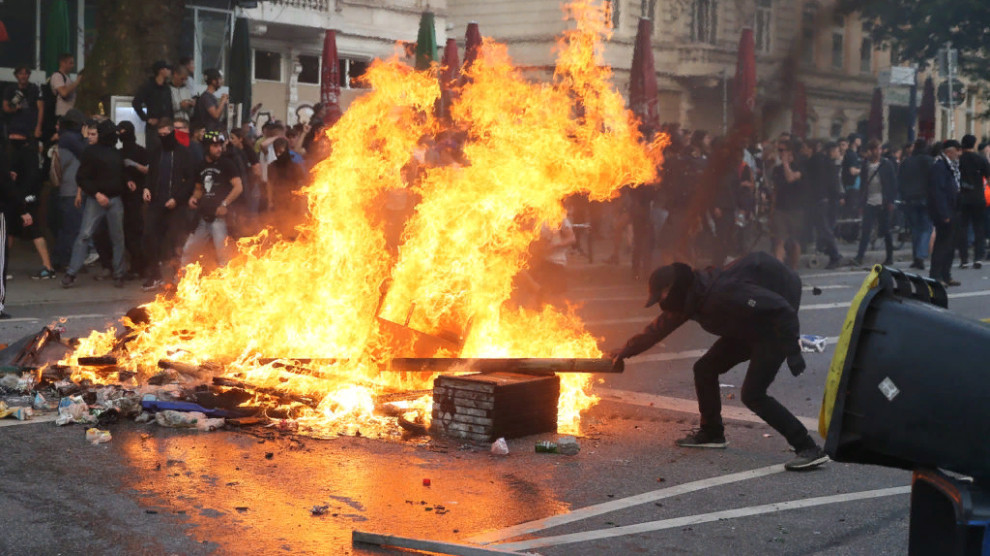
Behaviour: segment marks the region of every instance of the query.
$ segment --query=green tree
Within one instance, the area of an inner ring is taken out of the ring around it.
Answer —
[[[91,52],[87,55],[84,78],[79,88],[78,106],[85,112],[95,113],[100,102],[109,110],[109,98],[114,95],[132,95],[141,83],[150,77],[150,68],[156,60],[176,61],[181,24],[185,9],[185,0],[161,0],[136,2],[131,0],[91,0],[95,6],[96,39]]]
[[[987,48],[990,42],[990,3],[986,0],[839,0],[840,9],[847,12],[859,11],[870,28],[874,38],[895,47],[901,59],[916,62],[923,65],[935,59],[938,50],[949,41],[960,51],[960,63],[962,74],[981,80],[990,80],[990,66],[987,62]]]

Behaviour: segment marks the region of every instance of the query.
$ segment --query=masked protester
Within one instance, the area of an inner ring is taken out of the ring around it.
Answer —
[[[128,280],[138,278],[145,267],[142,247],[143,217],[142,195],[145,179],[148,172],[148,154],[145,148],[137,144],[134,124],[128,121],[122,121],[118,126],[118,138],[121,144],[120,151],[124,166],[124,177],[127,187],[122,197],[124,202],[124,228],[125,246],[130,259],[130,271],[127,275]]]
[[[182,266],[191,263],[201,247],[211,240],[215,249],[216,261],[219,266],[225,265],[229,259],[226,244],[228,236],[227,219],[231,206],[242,192],[243,187],[234,162],[224,155],[226,139],[222,133],[214,131],[207,131],[202,140],[206,156],[197,173],[195,190],[189,199],[188,206],[196,211],[196,227],[186,242],[182,254]]]
[[[700,413],[700,428],[677,442],[678,446],[698,448],[723,448],[727,446],[721,414],[719,376],[743,361],[750,361],[742,389],[742,400],[745,405],[785,437],[798,456],[784,465],[789,470],[803,470],[823,465],[828,459],[799,420],[767,392],[785,359],[794,377],[806,369],[799,345],[799,327],[798,312],[801,294],[800,276],[768,253],[756,252],[743,257],[724,267],[694,270],[686,264],[676,263],[656,269],[650,277],[648,307],[659,303],[663,313],[641,333],[633,337],[613,357],[614,364],[621,368],[625,359],[643,352],[661,341],[687,321],[694,320],[705,330],[720,337],[694,365],[694,378]]]
[[[143,187],[142,198],[147,207],[145,218],[143,238],[145,261],[143,290],[150,291],[158,289],[162,283],[161,264],[175,257],[177,248],[184,240],[184,228],[181,211],[186,205],[193,191],[195,182],[196,162],[190,151],[178,142],[172,122],[165,117],[157,124],[158,146],[150,150],[148,172]]]

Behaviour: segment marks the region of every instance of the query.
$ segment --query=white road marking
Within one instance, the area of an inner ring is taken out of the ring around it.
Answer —
[[[655,521],[625,526],[527,540],[497,545],[502,549],[522,551],[537,548],[604,539],[634,534],[645,533],[718,521],[780,512],[784,511],[839,503],[879,498],[910,493],[911,486],[888,488],[768,504]]]
[[[565,524],[647,503],[723,485],[766,476],[785,471],[783,465],[775,465],[691,482],[690,482],[620,499],[585,507],[566,513],[520,524],[503,529],[475,536],[467,540],[470,542],[484,545],[532,533]]]
[[[625,404],[685,413],[697,414],[699,410],[696,400],[605,388],[595,388],[595,393],[602,396],[602,400]],[[738,421],[765,424],[763,420],[746,408],[722,404],[722,418]],[[816,431],[818,427],[818,418],[796,416],[798,420],[810,431]]]
[[[636,365],[649,363],[691,359],[695,359],[699,358],[707,352],[707,348],[705,349],[692,350],[677,352],[658,353],[647,355],[640,355],[629,359],[625,361],[625,365]],[[826,337],[826,346],[837,343],[839,336]]]
[[[810,291],[816,288],[823,290],[846,289],[852,287],[848,285],[835,284],[829,285],[820,285],[806,284],[803,286],[803,290]]]
[[[14,323],[19,322],[36,322],[41,319],[35,318],[21,317],[19,318],[12,318],[1,321],[0,320],[0,324]]]

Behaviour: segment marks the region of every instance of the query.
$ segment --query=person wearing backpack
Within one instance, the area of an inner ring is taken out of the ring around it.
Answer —
[[[65,53],[60,55],[58,59],[59,69],[49,78],[50,89],[55,98],[54,115],[57,118],[61,118],[70,110],[74,107],[76,99],[76,91],[82,79],[83,72],[81,70],[74,81],[70,79],[69,75],[73,70],[75,66],[75,62],[74,58],[71,54]]]

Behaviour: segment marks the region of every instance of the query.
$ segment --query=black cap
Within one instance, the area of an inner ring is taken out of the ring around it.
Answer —
[[[163,69],[170,68],[169,64],[163,60],[157,60],[152,66],[152,74],[156,74]]]
[[[209,82],[214,80],[218,80],[222,78],[222,74],[219,69],[211,68],[205,71],[204,74],[205,81]]]
[[[941,146],[942,150],[950,148],[960,149],[961,147],[960,143],[956,140],[950,139],[943,142]]]
[[[657,303],[662,302],[664,290],[669,288],[672,294],[676,288],[678,295],[682,295],[687,293],[687,288],[693,280],[693,272],[690,266],[683,263],[673,263],[673,264],[657,268],[651,275],[649,279],[649,296],[647,302],[644,307],[648,308]]]

